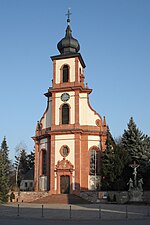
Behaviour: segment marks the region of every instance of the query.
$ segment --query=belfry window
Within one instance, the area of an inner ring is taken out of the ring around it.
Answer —
[[[62,107],[62,124],[69,124],[69,108],[68,104],[64,104]]]
[[[64,65],[63,70],[63,80],[62,78],[64,84],[65,81],[66,82],[70,81],[69,80],[69,69],[68,65]]]
[[[46,150],[42,150],[42,175],[46,175]]]
[[[99,152],[93,149],[91,150],[90,151],[90,175],[99,175],[100,173],[100,158],[99,160],[100,156],[99,158]]]

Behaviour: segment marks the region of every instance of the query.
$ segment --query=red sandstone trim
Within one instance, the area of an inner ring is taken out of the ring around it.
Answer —
[[[80,90],[81,93],[91,93],[92,91],[92,89],[86,88],[85,89],[81,83],[75,84],[75,82],[70,82],[69,85],[66,81],[66,83],[56,84],[53,85],[53,89],[50,89],[51,94],[52,92],[56,92],[59,93],[57,92],[69,91],[67,92],[71,91]]]
[[[74,146],[75,152],[75,190],[80,191],[81,179],[80,173],[81,165],[81,144],[80,146],[81,140],[81,135],[79,134],[75,134],[75,148]]]
[[[79,128],[79,91],[76,90],[75,93],[75,128]]]
[[[79,82],[79,64],[78,57],[75,57],[75,83],[78,84]]]
[[[55,173],[54,175],[55,165],[55,135],[51,135],[51,145],[50,154],[51,152],[50,159],[50,166],[51,164],[50,169],[50,193],[53,194],[55,193],[55,175],[54,177]]]
[[[55,124],[55,104],[56,106],[55,101],[56,94],[54,93],[52,93],[52,124],[51,129],[53,129],[53,127]]]
[[[56,82],[56,60],[54,60],[53,63],[53,84],[57,83]]]

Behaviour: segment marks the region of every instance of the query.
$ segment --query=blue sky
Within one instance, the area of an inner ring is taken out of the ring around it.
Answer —
[[[10,152],[10,156],[13,160],[16,145],[23,141],[27,146],[28,151],[32,151],[34,144],[31,137],[34,136],[36,123],[41,117],[46,107],[47,98],[43,95],[51,85],[52,75],[52,64],[50,56],[57,55],[58,51],[56,46],[60,39],[64,37],[66,26],[66,18],[65,14],[70,6],[72,12],[71,21],[71,27],[73,32],[73,36],[78,39],[81,47],[80,52],[84,59],[86,66],[85,73],[86,81],[93,91],[90,97],[91,106],[102,116],[106,116],[107,123],[114,138],[119,137],[127,127],[130,117],[133,116],[135,122],[141,131],[150,136],[150,61],[150,0],[59,0],[0,0],[0,106],[0,142],[6,136]]]

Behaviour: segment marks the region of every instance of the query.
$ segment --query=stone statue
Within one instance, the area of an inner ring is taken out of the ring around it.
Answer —
[[[142,178],[138,180],[138,187],[140,191],[143,191],[142,184],[143,186],[143,178]]]
[[[133,188],[133,180],[130,178],[128,183],[126,184],[129,185],[129,190],[130,192]]]

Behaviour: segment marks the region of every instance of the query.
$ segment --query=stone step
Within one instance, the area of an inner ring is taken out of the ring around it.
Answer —
[[[32,203],[47,204],[90,204],[92,203],[76,195],[72,194],[52,194],[54,195],[50,195],[46,197],[38,199],[32,202]]]

